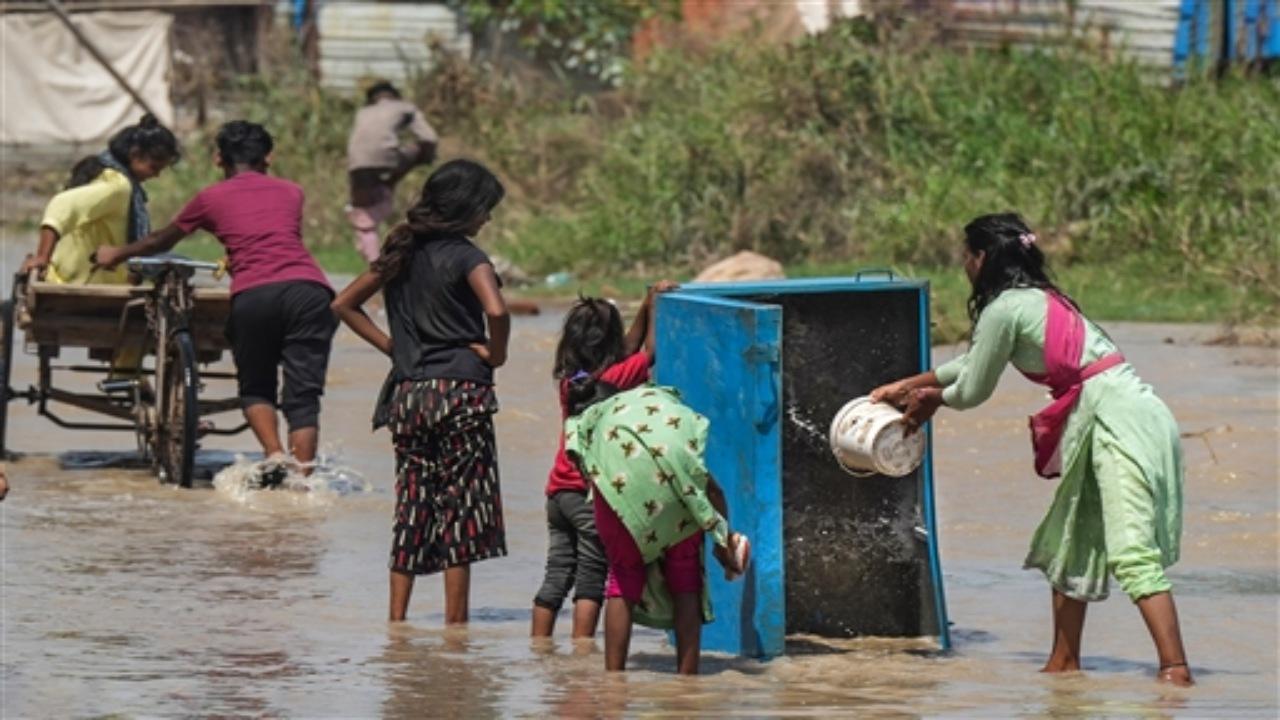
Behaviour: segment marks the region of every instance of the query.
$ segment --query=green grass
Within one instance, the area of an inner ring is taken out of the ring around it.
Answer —
[[[1206,278],[1181,278],[1153,276],[1148,268],[1135,260],[1117,265],[1072,265],[1055,274],[1055,283],[1079,302],[1091,318],[1101,321],[1180,322],[1215,323],[1231,316],[1243,304],[1249,302],[1248,293],[1240,288],[1230,288]],[[930,284],[931,306],[934,325],[934,342],[954,342],[967,337],[970,327],[965,306],[971,289],[961,267],[945,268],[900,266],[892,268],[899,277],[927,280]],[[849,276],[868,267],[855,263],[803,264],[786,268],[790,277]]]
[[[846,274],[865,266],[891,266],[931,281],[939,337],[958,338],[968,329],[963,306],[968,290],[957,261],[963,223],[982,213],[1015,209],[1035,227],[1065,289],[1098,319],[1274,324],[1280,316],[1280,85],[1276,77],[1231,75],[1219,80],[1197,78],[1174,90],[1152,80],[1149,72],[1070,41],[1041,52],[956,50],[917,25],[900,29],[850,20],[790,46],[744,40],[701,51],[664,50],[632,68],[617,91],[584,95],[563,83],[448,58],[408,87],[442,135],[441,157],[474,156],[497,170],[509,194],[480,240],[536,277],[568,270],[579,279],[566,287],[520,289],[530,297],[570,296],[577,290],[632,298],[657,276],[686,279],[710,262],[745,248],[776,257],[796,276]],[[363,268],[342,213],[346,191],[343,153],[355,99],[319,88],[296,61],[286,60],[237,86],[226,115],[263,121],[277,138],[274,171],[306,188],[304,239],[328,271],[351,274]],[[187,139],[185,161],[149,187],[156,224],[163,225],[196,190],[216,180],[207,135]],[[399,188],[398,207],[409,206],[428,171],[422,168]],[[203,258],[221,254],[212,239],[186,241],[178,250]]]
[[[1185,279],[1152,277],[1147,269],[1135,263],[1116,266],[1072,265],[1054,276],[1059,287],[1079,301],[1091,318],[1101,321],[1182,322],[1219,323],[1244,301],[1242,289],[1225,287],[1206,278]],[[970,287],[961,267],[933,268],[907,265],[889,267],[895,277],[929,281],[934,343],[956,342],[967,338],[970,326],[965,310]],[[533,298],[562,299],[581,294],[636,300],[642,298],[648,285],[655,279],[624,275],[618,277],[596,276],[578,278],[564,286],[553,288],[538,284],[510,291],[513,295]],[[866,278],[878,277],[879,273],[869,271],[886,267],[853,262],[799,263],[785,267],[788,278],[851,277],[863,272]],[[669,278],[687,283],[691,278],[689,274],[675,273]]]
[[[619,101],[628,111],[611,118],[593,118],[598,136],[585,140],[595,155],[554,198],[533,198],[508,211],[512,219],[498,235],[498,248],[534,273],[570,269],[584,276],[688,272],[738,249],[754,249],[791,264],[842,267],[888,264],[945,270],[956,262],[961,227],[978,214],[1014,209],[1028,218],[1084,305],[1132,319],[1274,321],[1280,293],[1277,247],[1280,217],[1280,84],[1273,78],[1231,76],[1216,82],[1198,79],[1175,91],[1159,86],[1138,66],[1108,61],[1069,43],[1056,52],[963,52],[852,22],[789,47],[737,42],[693,58],[678,52],[657,55],[631,75]]]

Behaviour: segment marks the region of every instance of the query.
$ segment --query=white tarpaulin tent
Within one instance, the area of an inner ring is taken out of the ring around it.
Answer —
[[[140,118],[144,111],[77,40],[53,13],[17,12],[0,14],[0,143],[12,145],[96,144]],[[71,16],[74,24],[110,62],[117,72],[137,91],[165,125],[173,125],[173,108],[169,97],[171,16],[163,12],[78,12]]]

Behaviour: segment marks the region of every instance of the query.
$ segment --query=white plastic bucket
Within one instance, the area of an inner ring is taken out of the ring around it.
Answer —
[[[902,477],[914,471],[922,461],[925,450],[925,437],[923,432],[916,432],[908,436],[902,413],[889,404],[872,402],[868,395],[849,401],[835,416],[830,427],[830,446],[841,467],[852,474],[862,476],[877,474],[893,477]]]

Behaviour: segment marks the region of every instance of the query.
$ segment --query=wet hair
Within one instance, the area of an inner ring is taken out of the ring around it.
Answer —
[[[569,381],[566,394],[567,415],[571,417],[578,415],[585,411],[598,402],[605,400],[621,391],[618,387],[610,383],[598,380],[591,376],[584,376],[576,380]]]
[[[131,125],[116,133],[108,142],[108,151],[122,165],[127,167],[131,156],[136,153],[155,161],[170,164],[177,162],[181,156],[180,147],[174,134],[160,123],[154,116],[148,113],[144,115],[136,125]]]
[[[982,215],[964,226],[965,244],[971,255],[985,253],[981,267],[972,282],[972,291],[968,301],[968,316],[974,325],[984,309],[1004,291],[1013,288],[1039,288],[1052,291],[1067,299],[1074,306],[1074,302],[1057,288],[1050,278],[1046,258],[1038,246],[1035,235],[1019,215],[1012,213]]]
[[[81,159],[73,165],[68,179],[63,189],[70,189],[86,185],[96,179],[107,166],[95,155],[90,155]]]
[[[553,377],[567,382],[566,393],[568,415],[577,415],[591,405],[617,393],[618,387],[598,379],[601,372],[623,359],[625,352],[625,335],[621,315],[614,304],[604,298],[580,297],[566,315],[553,366]]]
[[[380,94],[388,94],[398,99],[402,97],[400,91],[391,82],[384,80],[380,80],[367,89],[365,94],[366,100],[366,104],[370,105],[374,104]]]
[[[477,221],[493,210],[503,199],[505,190],[498,178],[484,166],[475,161],[460,159],[444,163],[427,178],[417,203],[406,212],[406,220],[391,230],[384,243],[379,257],[370,266],[383,277],[384,282],[396,278],[402,271],[408,258],[420,244],[444,237],[462,235],[471,230]]]
[[[274,147],[273,140],[270,134],[262,125],[242,120],[236,120],[223,124],[216,135],[215,143],[224,164],[245,165],[256,168],[265,167],[267,157]]]
[[[553,365],[553,378],[568,379],[580,372],[595,375],[623,359],[625,351],[625,335],[621,316],[617,308],[606,299],[580,296],[565,318]]]

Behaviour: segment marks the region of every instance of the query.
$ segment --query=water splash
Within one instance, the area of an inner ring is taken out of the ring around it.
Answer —
[[[372,492],[372,485],[361,473],[341,462],[341,454],[327,450],[321,450],[314,462],[303,463],[289,456],[278,456],[268,459],[251,459],[238,454],[234,462],[220,470],[213,478],[213,486],[217,492],[240,504],[251,505],[260,501],[274,503],[284,502],[317,506],[330,505],[337,497]],[[264,474],[277,468],[282,462],[288,471],[282,483],[276,488],[263,488]]]
[[[794,404],[788,404],[786,408],[786,416],[792,425],[803,432],[806,442],[821,448],[829,448],[829,439],[827,431],[810,418],[802,416],[800,409]]]

